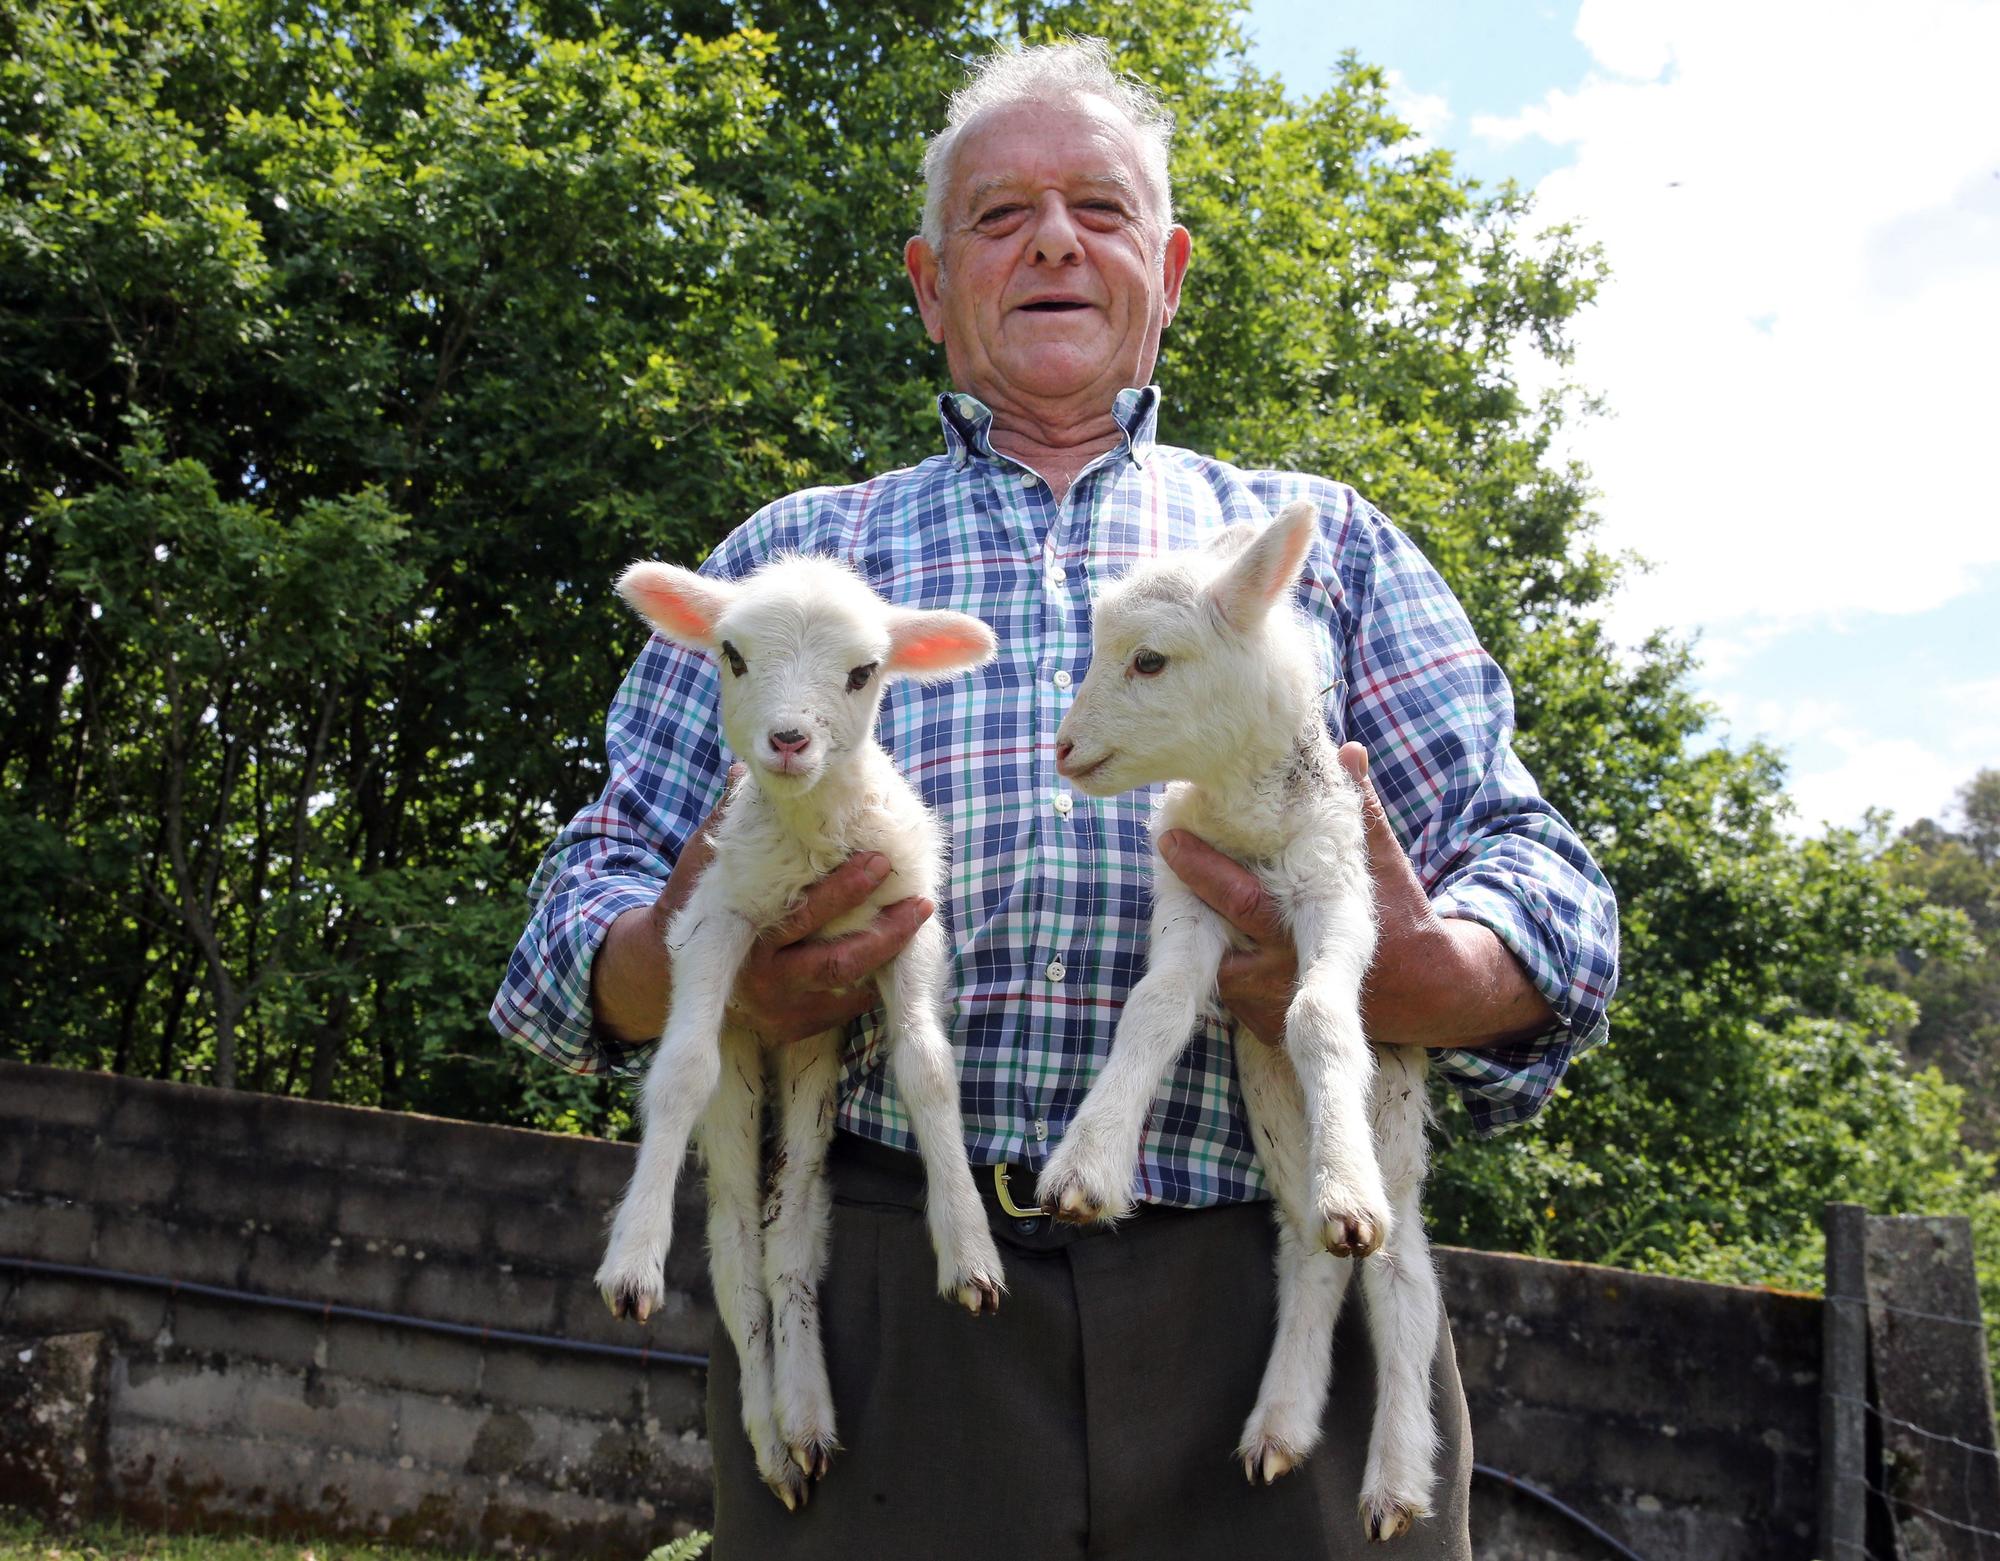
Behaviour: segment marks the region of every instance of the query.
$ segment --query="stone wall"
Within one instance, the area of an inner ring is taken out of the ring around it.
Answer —
[[[329,1312],[334,1306],[601,1345],[703,1353],[711,1320],[697,1241],[677,1250],[670,1303],[643,1332],[611,1321],[589,1281],[632,1150],[590,1140],[0,1062],[0,1255],[289,1297],[313,1307],[281,1312],[181,1291],[0,1267],[0,1338],[10,1340],[0,1376],[0,1496],[50,1505],[69,1468],[66,1509],[171,1526],[251,1524],[489,1550],[632,1557],[708,1518],[708,1464],[698,1367],[413,1329]],[[1816,1463],[1819,1302],[1810,1298],[1449,1249],[1439,1255],[1482,1463],[1552,1492],[1651,1561],[1785,1561],[1810,1557]],[[1479,1555],[1497,1561],[1593,1561],[1614,1553],[1545,1507],[1482,1478],[1475,1493]]]

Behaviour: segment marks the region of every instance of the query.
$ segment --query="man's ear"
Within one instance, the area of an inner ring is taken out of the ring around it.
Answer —
[[[1163,285],[1164,313],[1163,324],[1170,324],[1178,311],[1182,286],[1190,264],[1192,242],[1189,230],[1177,223],[1169,231],[1164,248],[1162,277]]]
[[[904,676],[926,681],[944,678],[986,663],[997,654],[997,638],[992,629],[976,617],[958,612],[894,609],[889,618],[891,648],[884,669],[885,676]]]
[[[1297,582],[1316,529],[1317,512],[1312,502],[1301,500],[1287,505],[1248,545],[1209,589],[1210,600],[1223,619],[1239,632],[1248,632],[1261,622],[1276,602],[1291,593]]]
[[[943,311],[938,291],[940,264],[937,253],[921,235],[911,237],[906,243],[904,254],[906,268],[911,280],[919,312],[931,340],[941,343],[944,339],[943,324]]]
[[[735,588],[723,582],[711,580],[683,568],[659,562],[640,562],[629,567],[616,583],[615,590],[635,611],[665,637],[692,648],[710,650],[716,646],[715,625],[733,597]]]

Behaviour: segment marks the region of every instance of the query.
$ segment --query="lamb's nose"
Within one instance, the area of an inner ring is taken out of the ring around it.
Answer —
[[[784,756],[793,756],[803,753],[810,744],[809,736],[795,729],[778,732],[772,732],[769,736],[769,742],[774,751]]]
[[[1059,740],[1056,749],[1057,758],[1059,764],[1066,762],[1075,748],[1073,741]]]

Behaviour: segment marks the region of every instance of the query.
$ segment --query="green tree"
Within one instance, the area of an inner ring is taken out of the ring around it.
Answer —
[[[779,348],[764,293],[791,258],[780,228],[730,189],[726,171],[757,163],[770,118],[769,37],[748,29],[652,42],[580,14],[564,32],[511,8],[370,4],[351,7],[165,0],[117,9],[55,2],[11,10],[0,78],[0,502],[9,580],[0,765],[28,879],[4,911],[23,956],[6,962],[0,1005],[34,1022],[9,1040],[24,1055],[476,1113],[535,1110],[550,1086],[492,1049],[479,1019],[518,915],[518,887],[557,814],[593,783],[591,720],[636,638],[603,604],[614,563],[645,551],[689,555],[768,494],[803,482],[841,448],[816,381]]]
[[[2000,1148],[2000,769],[1985,769],[1963,786],[1956,801],[1956,827],[1924,818],[1903,830],[1889,859],[1895,880],[1920,894],[1939,921],[1947,952],[1916,946],[1900,949],[1884,976],[1917,1003],[1917,1019],[1897,1036],[1914,1065],[1933,1065],[1966,1092],[1968,1137],[1988,1151]]]

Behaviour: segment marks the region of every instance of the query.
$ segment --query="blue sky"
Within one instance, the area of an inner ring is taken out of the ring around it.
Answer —
[[[1805,9],[1771,0],[1254,0],[1247,21],[1259,64],[1302,93],[1324,85],[1345,48],[1389,70],[1403,116],[1482,181],[1511,177],[1536,191],[1538,215],[1572,222],[1605,247],[1614,278],[1578,328],[1578,359],[1567,374],[1524,362],[1530,386],[1566,378],[1606,397],[1614,415],[1575,429],[1565,451],[1589,463],[1599,487],[1604,542],[1653,561],[1612,606],[1611,623],[1629,643],[1659,625],[1697,638],[1703,660],[1697,686],[1720,707],[1728,735],[1770,737],[1789,752],[1800,827],[1857,822],[1867,806],[1888,807],[1900,821],[1939,814],[1978,768],[2000,766],[2000,487],[1990,471],[2000,429],[2000,122],[1991,109],[1991,62],[2000,56],[2000,7],[1989,0],[1913,0],[1892,10],[1860,1]]]

